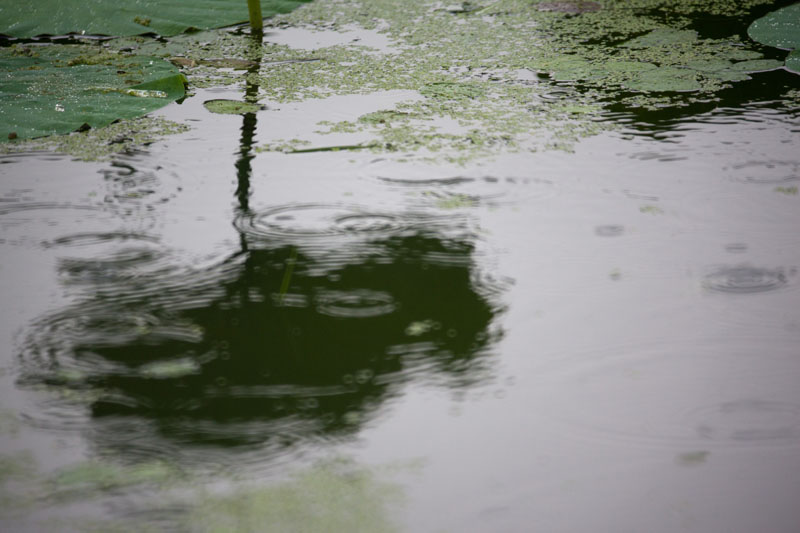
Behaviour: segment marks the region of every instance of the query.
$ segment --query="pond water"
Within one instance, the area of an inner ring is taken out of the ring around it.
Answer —
[[[254,83],[193,87],[191,97],[152,114],[191,126],[190,130],[92,162],[42,149],[0,154],[0,519],[4,531],[610,531],[795,532],[800,530],[800,199],[800,106],[786,92],[800,88],[800,76],[781,69],[752,75],[708,101],[651,110],[606,103],[591,119],[603,127],[564,150],[504,150],[451,161],[412,150],[302,150],[309,147],[362,146],[376,138],[373,131],[320,132],[320,121],[345,122],[427,96],[402,88],[288,101],[264,97],[261,110],[241,115],[212,114],[202,102],[259,94]],[[331,28],[274,28],[264,38],[308,51],[365,40],[390,57],[397,52],[382,34],[350,24],[337,38]],[[526,72],[514,78],[517,86],[535,85],[543,103],[581,88]],[[288,139],[307,141],[288,150],[255,150]],[[457,136],[465,125],[443,116],[438,127]],[[725,19],[742,33],[753,17]]]

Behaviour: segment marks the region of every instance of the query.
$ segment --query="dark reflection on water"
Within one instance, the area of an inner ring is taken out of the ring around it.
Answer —
[[[95,298],[41,319],[30,334],[22,354],[22,383],[82,392],[88,406],[87,425],[94,442],[129,456],[160,454],[172,447],[205,444],[232,446],[255,444],[292,444],[307,438],[329,438],[354,432],[407,379],[432,379],[457,387],[479,380],[487,368],[484,355],[494,336],[488,331],[496,310],[477,284],[471,257],[474,244],[420,231],[415,234],[387,237],[371,242],[365,254],[345,253],[337,264],[321,266],[315,257],[292,245],[261,243],[214,271],[160,285],[160,292],[127,294],[123,284],[114,298],[109,298],[107,283]],[[43,425],[57,427],[76,423],[62,408],[29,415]]]

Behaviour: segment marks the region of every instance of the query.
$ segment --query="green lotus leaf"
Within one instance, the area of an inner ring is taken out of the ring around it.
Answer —
[[[0,33],[14,37],[31,37],[44,34],[59,35],[70,33],[79,33],[122,36],[155,33],[165,36],[176,35],[190,28],[206,29],[226,26],[249,20],[247,2],[243,0],[138,0],[134,2],[113,2],[106,0],[40,0],[22,1],[0,0]],[[262,13],[265,18],[278,13],[286,13],[311,0],[261,0]]]
[[[791,52],[788,56],[785,63],[786,68],[791,71],[796,73],[800,73],[800,49]]]
[[[254,113],[263,108],[258,104],[233,100],[219,99],[204,101],[204,105],[209,112],[220,114],[234,114],[236,115],[248,113]]]
[[[16,138],[22,139],[67,133],[80,129],[103,127],[119,119],[139,117],[164,106],[185,95],[185,77],[169,62],[157,58],[110,53],[98,47],[82,45],[16,46],[0,48],[0,122],[3,126],[0,136],[0,141]]]
[[[748,35],[754,40],[762,44],[778,48],[790,50],[800,48],[800,2],[796,4],[774,11],[754,21],[748,28]]]

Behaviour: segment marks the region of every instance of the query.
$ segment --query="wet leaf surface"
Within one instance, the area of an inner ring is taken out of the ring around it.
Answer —
[[[245,0],[143,0],[121,3],[102,0],[37,0],[33,2],[17,2],[3,1],[0,5],[0,33],[15,37],[33,37],[39,35],[63,35],[69,33],[122,36],[154,33],[164,36],[176,35],[191,28],[206,29],[227,26],[249,20],[247,6]],[[286,13],[310,0],[261,0],[263,17],[268,17],[278,13]]]
[[[0,70],[4,75],[0,80],[0,121],[4,126],[0,141],[8,140],[12,138],[26,139],[105,126],[119,119],[137,117],[162,107],[184,95],[184,77],[172,64],[156,58],[109,53],[93,47],[62,45],[36,46],[15,46],[0,49]]]

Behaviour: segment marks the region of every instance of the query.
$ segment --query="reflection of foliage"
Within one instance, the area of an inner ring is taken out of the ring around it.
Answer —
[[[215,443],[237,445],[265,442],[281,446],[314,435],[352,431],[368,418],[394,386],[412,377],[443,381],[454,387],[481,379],[481,355],[493,338],[486,332],[494,310],[473,288],[470,270],[470,243],[409,235],[370,244],[369,253],[326,268],[293,246],[251,250],[235,271],[226,270],[197,289],[180,284],[152,295],[142,295],[139,281],[129,294],[118,294],[119,305],[102,298],[45,318],[24,352],[23,382],[94,393],[89,402],[93,416],[111,421],[107,433],[95,428],[94,434],[109,447],[152,447],[147,438],[119,439],[113,421],[131,416],[148,424],[153,432],[185,444]],[[286,262],[295,258],[290,282],[285,283]],[[409,324],[421,321],[437,325],[429,328],[415,327],[409,336]]]

